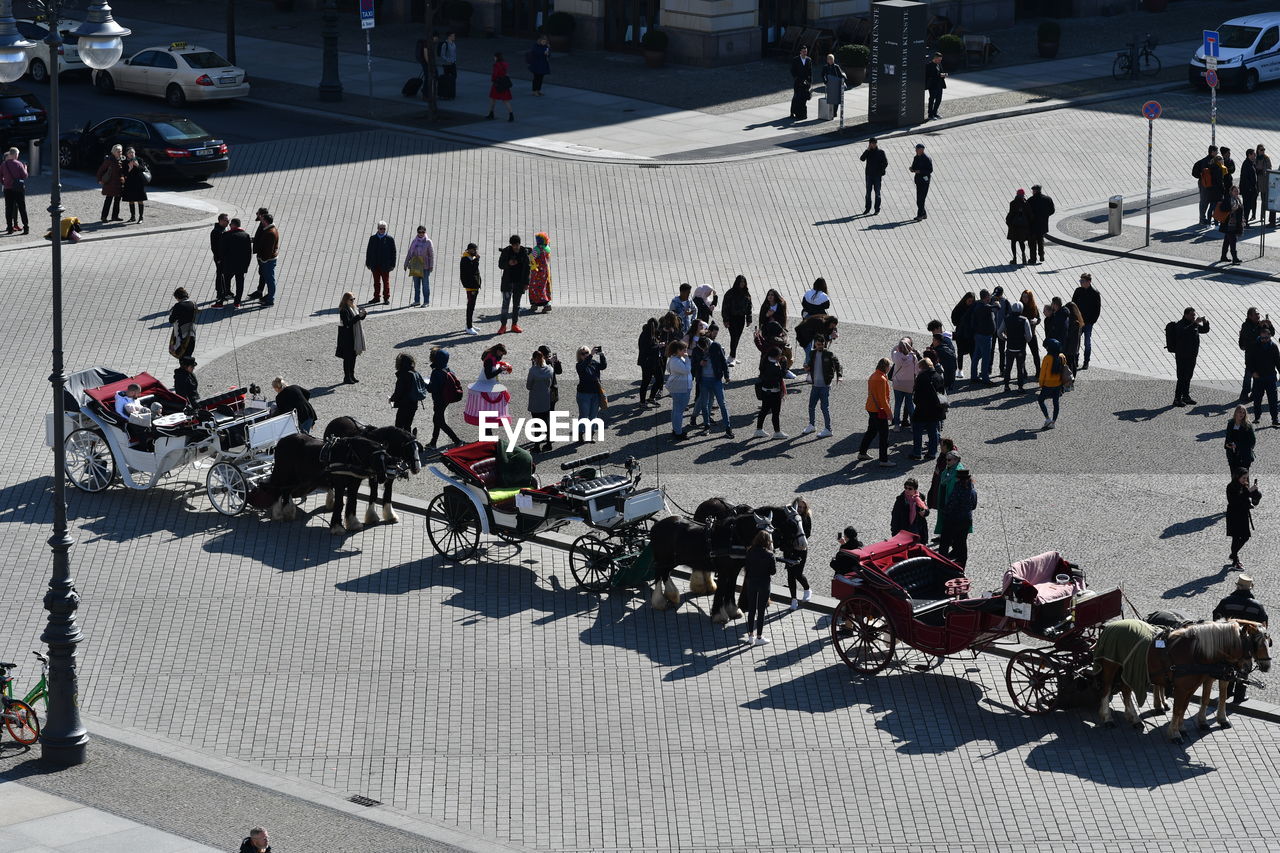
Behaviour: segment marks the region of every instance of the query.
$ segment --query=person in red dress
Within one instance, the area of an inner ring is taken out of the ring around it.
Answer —
[[[509,65],[504,61],[502,52],[496,52],[494,56],[494,61],[491,72],[491,86],[489,94],[490,102],[490,108],[487,118],[493,120],[495,107],[498,102],[504,102],[508,113],[508,121],[515,121],[511,103],[512,97],[512,81],[508,75]]]

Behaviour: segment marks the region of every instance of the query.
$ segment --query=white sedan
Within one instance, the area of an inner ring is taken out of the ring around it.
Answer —
[[[217,53],[209,49],[176,41],[166,47],[153,47],[142,50],[106,69],[95,72],[94,81],[98,91],[109,94],[118,90],[164,98],[172,107],[181,107],[189,101],[221,100],[246,97],[251,90],[244,69],[232,65]]]
[[[19,34],[33,45],[24,51],[28,58],[27,73],[33,81],[41,83],[47,82],[49,76],[48,61],[48,46],[43,43],[49,32],[46,21],[38,19],[17,19],[16,24]],[[87,66],[80,60],[76,46],[78,39],[74,31],[82,25],[79,20],[59,20],[58,31],[64,44],[58,50],[58,63],[60,73],[87,70]]]

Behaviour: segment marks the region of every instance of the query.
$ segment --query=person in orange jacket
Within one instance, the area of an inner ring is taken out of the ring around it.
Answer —
[[[868,414],[868,426],[861,443],[858,454],[858,460],[870,460],[868,452],[873,438],[878,436],[880,461],[881,467],[889,467],[893,464],[888,458],[888,426],[892,414],[891,399],[891,383],[887,376],[890,366],[889,359],[881,358],[878,363],[875,370],[867,379],[868,393],[865,407]]]

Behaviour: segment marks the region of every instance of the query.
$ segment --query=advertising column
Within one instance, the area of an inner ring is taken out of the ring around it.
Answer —
[[[921,124],[925,118],[924,72],[927,59],[925,41],[928,4],[908,0],[884,0],[872,4],[872,54],[869,78],[869,119],[870,123],[897,127]]]

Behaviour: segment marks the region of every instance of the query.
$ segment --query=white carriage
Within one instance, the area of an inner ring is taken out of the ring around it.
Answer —
[[[72,485],[85,492],[102,492],[118,480],[127,488],[141,490],[151,488],[182,468],[207,469],[204,486],[212,506],[222,514],[235,515],[244,509],[252,488],[270,475],[276,442],[298,431],[295,414],[272,415],[264,400],[247,399],[247,389],[236,389],[191,403],[146,372],[133,376],[98,366],[68,376],[65,401],[65,473]],[[138,401],[148,411],[124,417],[116,411],[115,396],[135,382],[142,389]],[[46,445],[54,446],[54,414],[46,415]]]

